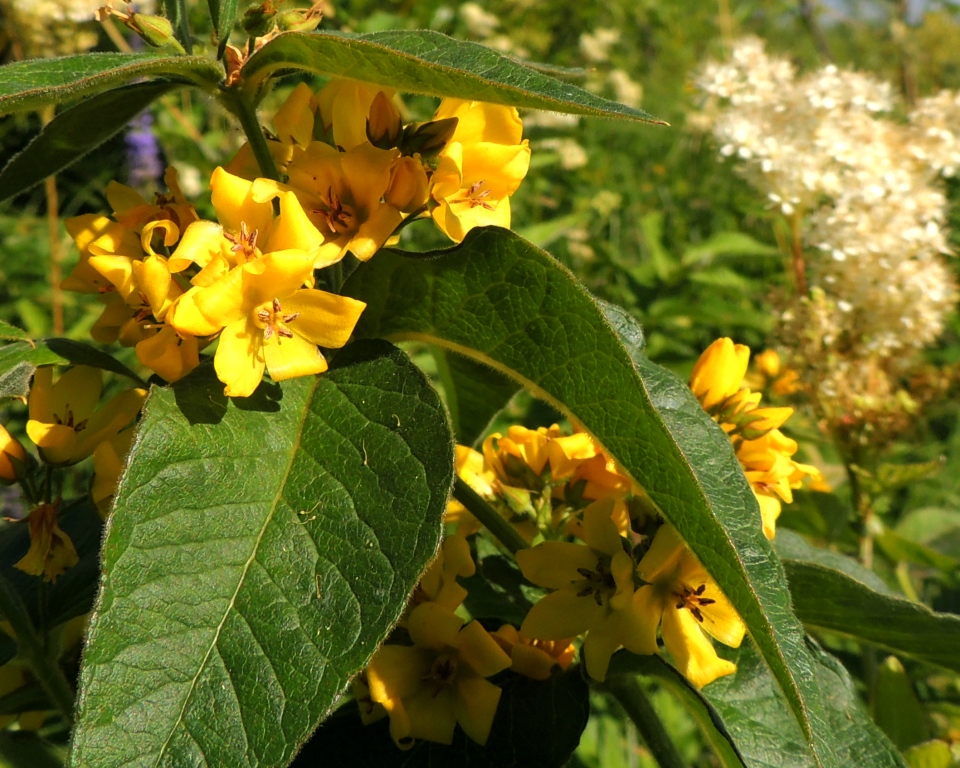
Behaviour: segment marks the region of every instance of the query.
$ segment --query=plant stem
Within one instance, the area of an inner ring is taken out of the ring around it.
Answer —
[[[258,121],[255,110],[249,105],[240,91],[232,88],[222,90],[222,99],[225,107],[238,118],[262,173],[263,177],[279,181],[280,175],[268,146],[262,129]]]
[[[505,519],[467,484],[458,476],[455,481],[453,492],[454,497],[472,514],[513,554],[520,550],[528,547],[527,543],[506,519]]]
[[[45,650],[43,641],[36,631],[21,598],[6,578],[0,576],[0,613],[10,625],[16,637],[19,655],[28,665],[33,675],[45,690],[53,704],[69,722],[73,723],[74,693],[55,658]]]
[[[624,709],[637,729],[661,768],[685,768],[686,763],[677,751],[675,744],[669,736],[647,695],[636,678],[624,675],[611,677],[597,687],[601,690],[610,693]]]
[[[62,253],[59,224],[59,202],[55,174],[45,178],[45,193],[47,205],[47,221],[50,256],[49,278],[50,282],[51,300],[52,332],[54,336],[62,336],[64,332],[64,311],[63,292],[61,287],[62,277]],[[54,117],[54,105],[42,109],[41,120],[45,127]]]

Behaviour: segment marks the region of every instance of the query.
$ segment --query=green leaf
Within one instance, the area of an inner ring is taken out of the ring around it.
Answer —
[[[345,293],[368,302],[357,328],[358,335],[434,343],[477,359],[514,378],[592,433],[647,492],[667,520],[674,524],[739,612],[762,651],[821,764],[833,765],[832,734],[818,727],[823,718],[817,687],[811,683],[813,662],[805,644],[802,628],[791,610],[786,580],[780,562],[762,533],[756,500],[738,465],[728,438],[708,417],[683,381],[641,356],[642,335],[638,326],[624,313],[613,311],[615,327],[573,276],[548,255],[504,229],[489,228],[472,231],[460,246],[409,260],[396,251],[382,251],[371,264],[362,265],[345,285]]]
[[[158,98],[178,86],[174,82],[154,81],[116,88],[81,101],[75,106],[56,116],[23,151],[13,157],[0,172],[0,201],[31,188],[48,176],[64,169],[121,130],[126,124]]]
[[[497,413],[503,408],[518,389],[516,384],[494,369],[462,355],[447,351],[439,347],[433,348],[457,442],[463,445],[472,446],[481,438]]]
[[[871,712],[876,723],[901,751],[927,740],[930,736],[925,713],[915,693],[910,679],[899,660],[891,655],[879,665],[871,699]]]
[[[441,517],[453,478],[452,441],[441,402],[434,389],[401,351],[381,341],[354,344],[339,352],[328,374],[261,386],[251,398],[228,401],[206,365],[168,389],[155,388],[145,407],[134,454],[119,487],[104,546],[105,581],[92,622],[85,656],[71,765],[92,768],[148,763],[153,766],[284,766],[399,618],[409,594],[439,544]]]
[[[0,320],[0,340],[9,341],[30,341],[30,334],[23,330]]]
[[[207,0],[218,45],[218,58],[222,58],[237,17],[238,9],[238,0]]]
[[[718,257],[731,256],[755,256],[766,257],[779,255],[779,250],[774,246],[762,243],[750,236],[741,232],[732,231],[717,233],[705,240],[685,248],[680,262],[685,266],[697,263],[707,265]]]
[[[269,77],[283,70],[302,69],[329,76],[344,77],[396,88],[402,91],[441,97],[446,96],[570,114],[658,122],[646,112],[606,100],[576,86],[558,81],[477,43],[459,41],[433,31],[419,30],[353,34],[336,32],[286,33],[269,42],[248,61],[242,71],[245,87],[254,92]]]
[[[949,744],[941,740],[932,740],[922,744],[918,744],[907,751],[905,755],[910,768],[954,768],[955,764]]]
[[[855,561],[835,553],[827,553],[808,546],[805,552],[792,541],[800,537],[782,537],[788,531],[778,531],[777,544],[788,576],[795,612],[806,625],[848,636],[913,658],[960,672],[960,616],[934,612],[925,606],[897,596],[873,575],[861,568]],[[781,538],[792,540],[785,546]]]
[[[136,374],[109,354],[83,342],[60,338],[54,338],[33,342],[20,342],[0,347],[0,399],[27,397],[29,383],[37,367],[45,365],[83,365],[95,367],[127,377],[143,386],[147,386]]]
[[[578,744],[589,715],[588,687],[578,667],[573,665],[567,672],[555,675],[546,681],[536,681],[508,673],[492,680],[503,688],[488,742],[482,747],[466,737],[458,727],[450,746],[418,740],[410,751],[401,751],[390,738],[387,719],[363,726],[355,703],[350,702],[324,723],[294,762],[292,768],[311,768],[318,765],[341,765],[353,768],[461,768],[465,766],[496,766],[500,768],[560,768],[565,765]]]
[[[48,59],[34,59],[0,66],[0,116],[16,112],[37,110],[46,105],[82,99],[141,78],[163,78],[180,83],[200,86],[208,90],[214,90],[223,76],[222,68],[210,58],[198,56],[161,56],[145,53],[91,53]]]
[[[743,768],[744,761],[735,741],[726,728],[719,714],[701,692],[691,685],[687,679],[659,656],[636,655],[625,651],[619,651],[612,657],[608,676],[623,674],[637,674],[657,680],[663,687],[678,699],[700,728],[724,768]]]
[[[702,692],[716,709],[751,768],[808,768],[813,764],[805,747],[803,735],[788,710],[767,667],[748,637],[737,652],[727,655],[738,664],[737,672],[707,685]],[[831,765],[861,768],[906,768],[903,759],[873,722],[860,702],[849,674],[837,660],[822,651],[811,640],[810,649],[815,658],[811,683],[818,686],[831,704],[821,725],[830,735],[835,749]]]

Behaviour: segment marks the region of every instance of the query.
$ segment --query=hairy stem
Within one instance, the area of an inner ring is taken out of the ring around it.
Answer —
[[[624,675],[611,677],[597,687],[612,695],[624,709],[642,737],[661,768],[683,768],[687,765],[678,752],[673,741],[669,736],[646,693],[636,678]]]
[[[221,96],[224,105],[232,114],[238,118],[262,173],[265,178],[280,181],[280,175],[255,112],[239,90],[230,88],[222,91]]]
[[[513,554],[520,550],[528,547],[527,543],[506,519],[505,519],[467,484],[461,478],[457,477],[454,486],[453,495],[461,504],[483,524],[492,535],[496,538]]]

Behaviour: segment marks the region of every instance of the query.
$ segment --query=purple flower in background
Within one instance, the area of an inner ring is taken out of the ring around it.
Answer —
[[[148,109],[132,121],[129,125],[125,139],[127,150],[128,184],[137,189],[154,186],[162,176],[164,170],[157,139],[153,132],[153,115]]]

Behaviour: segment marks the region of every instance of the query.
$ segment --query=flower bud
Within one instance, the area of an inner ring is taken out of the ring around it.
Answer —
[[[443,150],[452,137],[457,127],[459,119],[454,117],[417,124],[412,124],[406,127],[400,142],[400,148],[403,155],[421,154],[426,159],[434,156]]]
[[[315,30],[319,25],[322,19],[322,13],[318,10],[312,9],[292,9],[281,12],[277,17],[277,26],[281,32],[310,32]]]
[[[250,37],[261,37],[272,31],[276,25],[278,13],[273,0],[265,0],[265,2],[249,8],[244,14],[241,20],[241,27]]]
[[[124,23],[150,45],[154,47],[161,47],[167,45],[171,45],[185,53],[180,44],[174,36],[171,22],[164,17],[134,13]]]
[[[379,91],[373,99],[366,125],[366,132],[368,140],[376,147],[386,150],[397,146],[403,132],[403,126],[398,108],[383,91]]]
[[[409,157],[401,157],[393,169],[390,184],[385,193],[384,198],[386,203],[405,213],[410,213],[424,206],[428,197],[428,180],[422,164],[417,158]]]
[[[21,443],[14,437],[10,435],[4,427],[0,425],[0,484],[10,484],[16,482],[18,478],[18,469],[27,461],[27,455]]]

